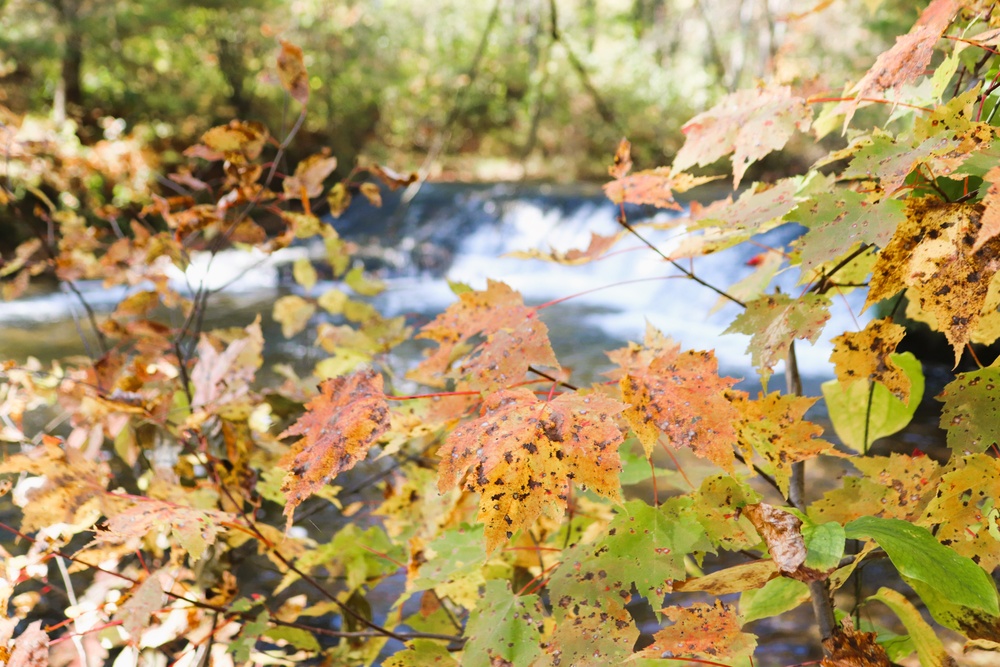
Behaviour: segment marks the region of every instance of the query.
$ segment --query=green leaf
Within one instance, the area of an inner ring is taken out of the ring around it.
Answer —
[[[667,583],[672,580],[686,578],[685,556],[693,551],[704,551],[712,548],[703,528],[691,510],[692,500],[688,496],[670,499],[657,509],[639,500],[628,502],[608,527],[606,536],[595,545],[575,546],[564,559],[564,564],[553,573],[553,585],[558,591],[563,585],[577,592],[590,589],[594,585],[626,595],[630,592],[633,582],[640,594],[653,598],[659,598],[668,590]],[[567,583],[563,580],[578,580],[580,584]],[[600,573],[596,582],[593,573]]]
[[[823,571],[837,567],[844,553],[845,543],[845,532],[841,524],[834,521],[818,524],[808,521],[803,524],[801,530],[807,551],[804,566]]]
[[[543,618],[543,613],[536,595],[517,596],[512,593],[508,583],[502,580],[487,581],[483,599],[470,616],[465,633],[469,639],[463,652],[462,665],[469,667],[490,667],[497,664],[508,664],[514,667],[527,667],[541,655],[540,643]]]
[[[828,309],[831,301],[825,296],[809,293],[798,299],[781,293],[762,297],[749,302],[746,308],[723,333],[739,333],[751,335],[751,339],[747,350],[751,355],[752,364],[759,370],[764,385],[778,362],[784,360],[794,339],[804,339],[815,343],[830,316]]]
[[[269,613],[265,610],[260,612],[255,620],[250,622],[245,623],[239,634],[239,637],[231,641],[226,651],[233,653],[234,659],[237,663],[243,663],[249,660],[251,652],[262,633],[268,629],[269,623]]]
[[[416,639],[409,642],[406,650],[397,653],[385,661],[385,667],[458,667],[459,663],[452,657],[447,648],[442,642],[425,639]]]
[[[755,590],[749,590],[742,593],[739,606],[744,622],[748,623],[755,620],[776,616],[796,608],[810,599],[810,591],[806,583],[786,577],[776,577],[767,583],[763,588]]]
[[[940,599],[948,603],[988,613],[993,616],[1000,614],[996,589],[989,575],[972,561],[939,543],[927,529],[899,519],[885,519],[869,516],[853,521],[845,526],[846,537],[853,539],[873,539],[883,548],[898,571],[915,588],[933,614],[932,602]],[[925,599],[923,591],[933,592],[933,600]]]
[[[283,640],[297,648],[309,651],[320,651],[321,647],[315,637],[309,632],[301,628],[297,628],[284,626],[269,628],[263,632],[263,636],[273,640]]]
[[[955,453],[982,453],[992,446],[1000,443],[1000,405],[997,401],[1000,396],[1000,368],[988,367],[974,371],[960,374],[946,386],[938,398],[944,402],[940,422],[941,428],[947,429],[947,444]]]
[[[890,359],[901,368],[910,380],[910,397],[907,404],[897,398],[882,384],[876,383],[872,393],[871,410],[867,408],[870,384],[865,381],[854,382],[846,389],[835,379],[822,384],[822,390],[835,431],[844,444],[859,452],[866,451],[868,446],[877,439],[900,431],[910,422],[923,396],[924,388],[924,378],[919,360],[912,353],[890,354]],[[868,419],[868,439],[865,443],[865,424]]]
[[[810,229],[798,242],[803,271],[840,257],[861,243],[873,244],[881,248],[890,241],[898,225],[905,218],[904,203],[885,196],[873,197],[850,190],[840,190],[816,194],[812,200],[800,205],[797,212],[801,223]]]
[[[898,592],[888,588],[882,587],[870,599],[878,600],[890,608],[899,618],[905,627],[912,641],[919,658],[922,667],[952,667],[956,665],[955,661],[948,655],[933,629],[923,618],[911,602]]]
[[[458,528],[445,531],[425,548],[434,555],[420,567],[417,579],[412,583],[416,590],[426,589],[458,578],[478,570],[487,561],[487,554],[484,546],[483,525],[471,526],[464,524]]]

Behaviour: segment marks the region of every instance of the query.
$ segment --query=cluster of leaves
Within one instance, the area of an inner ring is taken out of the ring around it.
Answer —
[[[239,120],[210,130],[188,154],[222,168],[217,183],[186,174],[176,181],[192,194],[156,200],[116,239],[52,213],[65,244],[24,244],[2,271],[15,284],[45,266],[67,283],[93,275],[132,291],[107,318],[93,322],[101,352],[93,361],[42,368],[8,361],[2,374],[3,439],[23,446],[0,465],[12,478],[22,552],[6,556],[0,587],[0,654],[24,665],[114,660],[124,666],[155,655],[179,664],[322,660],[329,664],[448,665],[752,664],[757,639],[744,625],[813,603],[828,665],[886,665],[915,653],[922,666],[956,664],[941,638],[911,599],[886,587],[860,603],[881,603],[899,618],[906,635],[846,618],[834,606],[834,594],[875,559],[887,558],[937,624],[966,636],[969,648],[1000,649],[1000,606],[992,575],[1000,564],[998,370],[995,364],[957,375],[940,396],[950,458],[867,454],[871,441],[905,427],[924,393],[920,360],[895,352],[906,330],[892,319],[906,296],[906,314],[944,333],[956,356],[1000,336],[996,133],[1000,30],[990,2],[933,0],[916,23],[843,98],[810,99],[776,83],[735,93],[685,125],[686,143],[671,167],[633,172],[629,143],[619,146],[606,190],[612,201],[679,209],[673,195],[707,180],[684,171],[732,156],[735,187],[751,165],[798,134],[847,128],[849,143],[800,176],[760,184],[661,224],[691,232],[671,252],[649,247],[694,281],[705,282],[676,261],[712,253],[789,222],[806,227],[803,236],[762,256],[752,277],[728,287],[705,285],[743,309],[728,330],[750,335],[748,353],[766,388],[754,397],[720,374],[713,351],[687,350],[651,327],[643,340],[609,352],[611,382],[578,388],[553,351],[538,310],[501,281],[478,290],[456,285],[457,301],[414,335],[404,318],[384,318],[365,299],[384,288],[352,260],[350,245],[312,211],[324,201],[336,217],[355,193],[378,203],[380,182],[392,188],[411,179],[374,164],[328,186],[335,158],[320,152],[281,177],[282,154],[296,128],[279,143],[260,125]],[[297,259],[292,271],[302,290],[275,302],[273,316],[288,337],[315,326],[316,345],[329,354],[304,379],[284,367],[280,386],[257,386],[265,342],[259,319],[241,328],[199,331],[212,290],[177,291],[167,277],[169,267],[185,268],[193,249],[237,244],[271,252],[296,240],[313,241],[337,286],[322,292],[315,263]],[[891,298],[887,314],[834,339],[835,378],[822,391],[842,447],[829,442],[805,414],[821,398],[802,396],[794,363],[796,342],[821,337],[835,295],[867,288],[867,308]],[[687,450],[715,468],[668,498],[632,499],[621,487],[662,477],[652,458],[659,451]],[[805,463],[820,456],[848,458],[858,473],[818,498],[804,489]],[[304,107],[310,93],[301,51],[285,43],[278,58],[278,75],[289,97]],[[63,623],[19,625],[48,596],[33,585],[41,579],[69,596]],[[533,256],[565,263],[590,262],[614,247],[620,237],[595,237],[587,250]],[[645,642],[626,604],[641,597],[651,602],[663,626]],[[59,406],[66,433],[30,432],[26,415],[46,404]],[[426,356],[400,376],[389,353],[411,337],[429,342]],[[335,486],[370,458],[378,497]],[[352,519],[332,536],[305,529],[317,511]],[[798,270],[802,289],[796,297],[768,287],[779,270]],[[705,574],[706,555],[739,551],[750,560]],[[862,105],[891,112],[881,126],[865,131],[854,118]],[[269,237],[250,213],[276,216],[283,231]],[[787,392],[767,390],[779,363],[789,378]],[[276,576],[239,577],[242,561]],[[624,218],[622,231],[644,240],[644,228]],[[434,393],[401,395],[419,383]]]

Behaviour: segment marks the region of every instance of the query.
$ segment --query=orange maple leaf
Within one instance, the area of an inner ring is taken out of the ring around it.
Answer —
[[[411,379],[432,386],[443,386],[447,378],[459,380],[458,388],[490,391],[522,380],[530,364],[559,368],[550,344],[546,325],[538,319],[536,309],[524,305],[521,295],[504,283],[490,280],[485,291],[469,291],[460,295],[459,300],[422,329],[417,337],[435,340],[440,346],[407,375]],[[469,340],[480,336],[486,339],[468,351]],[[453,369],[456,359],[463,357],[464,361]]]
[[[608,353],[611,360],[621,366],[620,383],[623,398],[629,405],[624,414],[629,424],[644,446],[647,456],[651,454],[661,431],[666,434],[674,445],[690,447],[697,455],[711,460],[732,473],[734,462],[733,446],[738,441],[735,426],[740,420],[739,412],[724,395],[736,383],[736,379],[719,377],[717,360],[712,352],[692,351],[680,352],[680,345],[648,326],[644,346],[632,343],[627,347]]]
[[[921,76],[931,61],[934,46],[948,27],[961,4],[954,0],[934,0],[924,11],[908,34],[897,37],[896,44],[878,57],[873,65],[855,87],[856,96],[852,101],[844,103],[846,115],[844,128],[848,125],[858,107],[864,100],[891,90],[895,90]]]
[[[616,400],[597,394],[566,393],[548,401],[539,401],[531,391],[523,389],[497,391],[485,400],[479,417],[454,430],[440,450],[439,488],[443,493],[464,479],[467,490],[482,493],[477,519],[485,524],[486,548],[490,552],[520,529],[530,526],[544,510],[557,518],[561,517],[566,505],[571,482],[579,483],[617,502],[620,498],[618,475],[621,467],[618,448],[625,437],[614,417],[626,407]]]
[[[660,659],[666,656],[677,658],[706,658],[712,660],[712,664],[719,664],[718,660],[745,659],[752,654],[756,646],[755,636],[741,631],[743,621],[733,608],[717,599],[714,604],[695,603],[687,607],[673,606],[660,610],[674,623],[656,632],[653,643],[638,653],[637,657]]]
[[[287,472],[281,488],[289,500],[284,511],[288,526],[292,524],[294,509],[303,501],[318,490],[337,474],[352,467],[366,456],[369,449],[388,428],[390,423],[389,410],[383,394],[383,377],[370,369],[327,380],[320,385],[321,394],[306,403],[306,411],[297,422],[280,434],[281,439],[292,435],[303,435],[279,463]]]

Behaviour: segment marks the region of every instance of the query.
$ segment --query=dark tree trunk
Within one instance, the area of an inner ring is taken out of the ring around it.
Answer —
[[[244,88],[244,81],[246,70],[244,63],[242,39],[232,40],[225,36],[217,36],[218,56],[220,70],[230,89],[229,100],[239,118],[243,119],[247,118],[252,109],[252,101]]]

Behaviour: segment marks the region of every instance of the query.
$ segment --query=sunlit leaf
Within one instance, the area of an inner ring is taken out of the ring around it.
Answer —
[[[582,265],[598,259],[609,251],[622,236],[620,233],[608,236],[602,236],[592,232],[588,247],[584,249],[572,249],[565,251],[551,250],[547,253],[536,249],[508,252],[503,256],[521,259],[537,259],[565,265]]]
[[[462,664],[471,667],[491,667],[498,664],[510,665],[514,667],[528,667],[541,653],[541,636],[543,612],[537,595],[514,595],[507,582],[500,580],[488,581],[482,601],[471,614],[465,632],[469,640],[464,648]]]
[[[830,315],[828,310],[830,302],[827,297],[810,293],[798,299],[780,293],[761,297],[749,302],[745,311],[736,318],[724,333],[741,333],[750,335],[751,339],[747,350],[751,355],[751,360],[765,382],[769,378],[778,362],[785,360],[792,342],[796,339],[803,339],[812,342],[816,341]]]
[[[583,485],[612,500],[619,500],[618,474],[621,468],[617,449],[625,438],[614,417],[625,408],[623,404],[599,394],[564,393],[549,401],[539,401],[530,390],[500,390],[485,399],[480,417],[455,429],[439,452],[441,458],[439,488],[443,492],[463,481],[467,490],[482,493],[477,519],[485,524],[487,550],[492,551],[519,530],[530,526],[544,510],[552,516],[560,517],[566,505],[571,484]]]
[[[610,359],[621,367],[619,383],[623,398],[629,406],[625,412],[625,418],[644,446],[647,456],[651,453],[662,431],[673,445],[689,447],[698,455],[709,459],[729,471],[733,471],[734,459],[733,446],[737,440],[735,427],[739,414],[723,393],[736,383],[735,379],[718,377],[718,364],[713,352],[681,351],[679,345],[648,326],[644,346],[633,344],[609,353]]]
[[[301,48],[289,42],[281,40],[281,48],[277,58],[277,66],[280,80],[282,85],[292,98],[304,106],[309,98],[309,83],[308,76],[304,62],[303,52]]]
[[[287,472],[282,488],[289,500],[283,511],[290,527],[295,508],[340,472],[350,469],[359,461],[366,457],[369,449],[389,426],[389,411],[383,393],[383,378],[378,372],[368,370],[346,377],[340,377],[324,381],[320,387],[321,393],[307,403],[305,414],[279,436],[283,438],[297,435],[302,436],[282,459],[281,465]]]
[[[706,166],[733,152],[734,188],[738,186],[747,167],[771,152],[782,148],[796,129],[803,132],[808,130],[812,119],[812,112],[804,99],[794,95],[788,87],[775,86],[738,91],[725,97],[711,109],[696,116],[684,125],[685,143],[674,159],[674,169],[683,170],[695,165]]]
[[[710,660],[717,665],[721,661],[727,664],[750,657],[757,646],[756,636],[740,631],[744,622],[733,608],[717,600],[714,605],[697,602],[686,607],[672,606],[661,611],[673,623],[655,633],[652,644],[639,652],[639,656],[651,658],[690,658]]]
[[[847,332],[832,339],[835,345],[831,358],[839,381],[844,388],[859,380],[865,383],[878,382],[889,390],[896,398],[906,403],[910,403],[910,378],[904,370],[893,361],[894,351],[907,332],[905,327],[893,323],[890,318],[871,320],[861,332]]]
[[[900,593],[882,586],[870,599],[878,600],[887,606],[893,611],[903,624],[914,643],[922,667],[957,667],[955,660],[946,653],[943,643],[937,637],[932,627],[926,622],[913,604]]]
[[[337,159],[324,152],[309,156],[298,163],[293,175],[286,178],[283,182],[283,188],[286,195],[293,199],[309,199],[317,197],[322,193],[324,180],[336,169]]]

